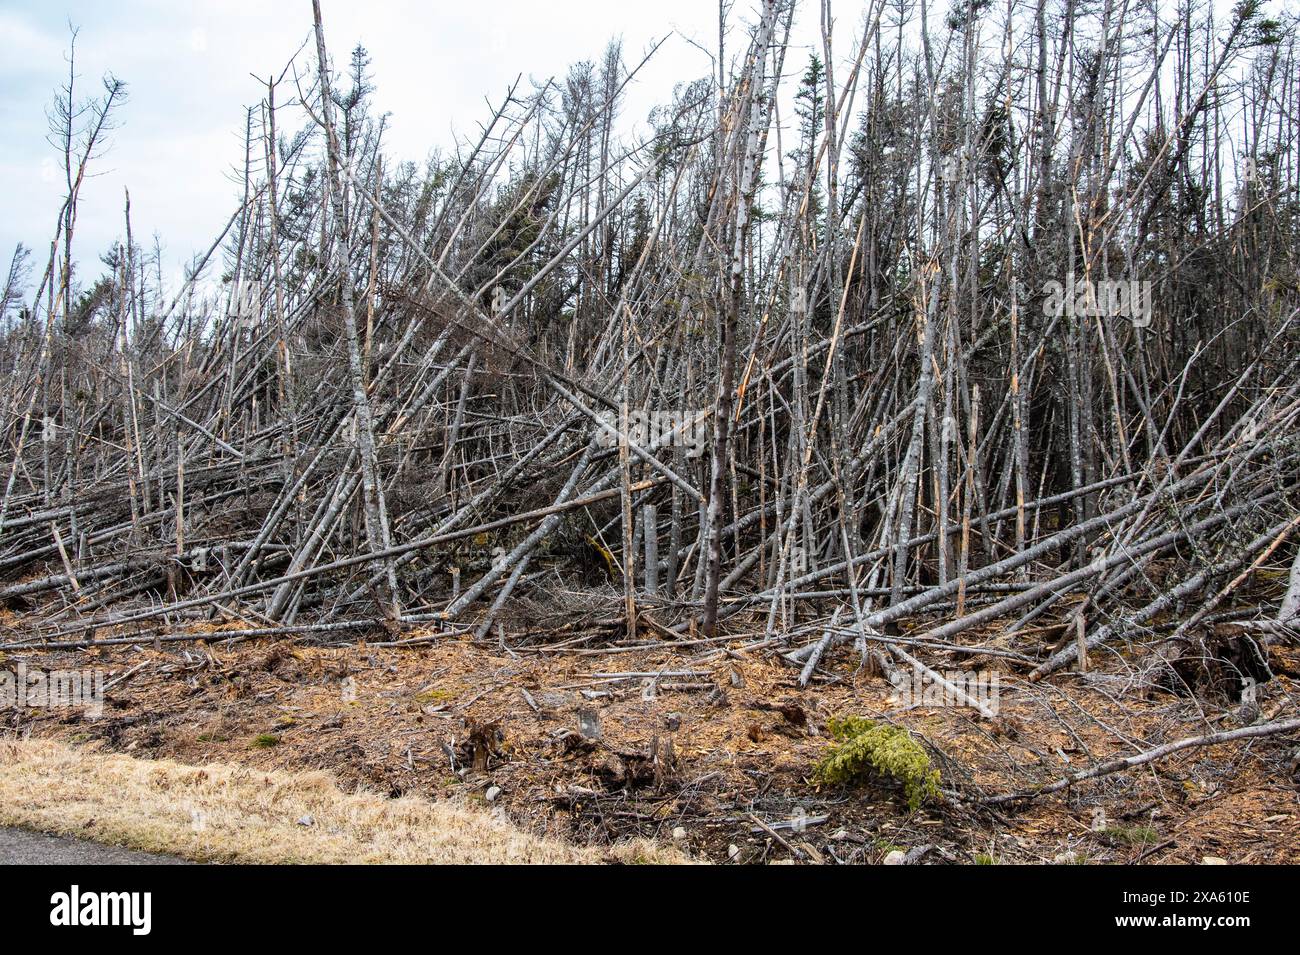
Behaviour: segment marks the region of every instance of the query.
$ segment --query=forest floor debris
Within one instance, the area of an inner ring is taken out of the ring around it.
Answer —
[[[88,720],[75,711],[24,710],[20,718],[38,738],[188,764],[218,763],[292,773],[326,770],[344,786],[400,799],[413,796],[497,811],[538,837],[587,848],[651,839],[713,861],[881,862],[896,849],[928,862],[1198,862],[1205,856],[1266,863],[1300,862],[1300,788],[1296,780],[1295,735],[1196,748],[1013,807],[982,807],[980,796],[1032,789],[1079,770],[1172,741],[1237,726],[1241,707],[1163,691],[1120,697],[1115,684],[1140,658],[1035,684],[1014,672],[1000,673],[997,717],[988,721],[968,706],[899,705],[896,688],[860,667],[856,654],[843,650],[826,659],[809,688],[798,688],[799,671],[772,652],[723,647],[705,658],[696,647],[596,648],[578,656],[448,637],[402,649],[258,641],[104,647],[82,652],[8,654],[30,668],[101,668],[110,682],[130,672],[106,694],[104,717]],[[828,748],[827,722],[843,716],[863,716],[904,728],[924,744],[940,774],[944,796],[909,812],[899,787],[882,780],[863,788],[814,785],[814,769]],[[1256,692],[1256,722],[1297,714],[1300,650],[1273,644],[1267,651],[1274,677]]]

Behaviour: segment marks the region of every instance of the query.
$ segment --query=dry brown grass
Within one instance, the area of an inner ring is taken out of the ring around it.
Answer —
[[[391,800],[368,792],[344,793],[327,774],[254,770],[225,764],[190,766],[168,760],[142,760],[41,739],[0,741],[0,824],[75,836],[204,861],[240,863],[573,864],[612,862],[672,863],[689,861],[680,854],[644,841],[626,843],[609,850],[583,848],[533,835],[483,811],[409,796]]]

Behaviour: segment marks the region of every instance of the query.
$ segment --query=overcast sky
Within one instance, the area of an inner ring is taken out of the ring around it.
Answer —
[[[262,93],[253,75],[277,74],[311,33],[311,0],[289,2],[122,0],[112,3],[66,0],[0,0],[0,182],[6,184],[0,219],[0,269],[20,240],[36,250],[42,266],[64,189],[59,153],[47,143],[46,109],[66,74],[70,23],[79,28],[76,64],[83,93],[97,92],[101,75],[109,70],[130,85],[108,151],[92,168],[95,178],[83,189],[74,255],[88,265],[122,233],[123,188],[130,188],[134,234],[147,244],[156,232],[163,243],[168,274],[210,243],[232,211],[237,190],[232,169],[242,158],[243,107],[258,102]],[[627,117],[641,121],[651,106],[667,100],[675,83],[705,75],[713,69],[707,51],[716,48],[717,6],[709,0],[549,0],[449,0],[353,2],[322,0],[326,37],[336,67],[346,65],[348,52],[359,41],[370,51],[378,108],[392,113],[387,143],[391,158],[422,160],[433,147],[448,145],[455,130],[471,134],[519,73],[540,80],[563,74],[574,61],[598,58],[610,37],[622,37],[626,62],[636,63],[655,40],[670,37],[628,96]],[[732,23],[752,20],[753,5],[739,0]],[[810,4],[802,17],[816,30],[817,5]],[[731,44],[739,48],[743,35],[733,32]]]

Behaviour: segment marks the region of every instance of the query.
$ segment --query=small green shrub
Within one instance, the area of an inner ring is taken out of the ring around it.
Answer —
[[[1102,830],[1102,835],[1117,843],[1132,846],[1137,846],[1159,842],[1160,836],[1156,830],[1148,826],[1133,826],[1129,827],[1113,826]]]
[[[834,742],[814,769],[814,782],[825,784],[849,784],[861,782],[874,773],[902,783],[909,808],[915,811],[925,799],[938,796],[939,771],[932,768],[929,756],[923,747],[905,730],[853,716],[829,721],[827,728]]]
[[[268,748],[278,745],[281,741],[279,736],[271,733],[262,733],[255,737],[252,743],[252,748]]]

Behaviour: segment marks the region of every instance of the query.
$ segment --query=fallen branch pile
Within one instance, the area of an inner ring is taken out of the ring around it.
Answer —
[[[516,646],[564,641],[584,619],[616,620],[601,639],[636,643],[743,638],[786,656],[806,685],[845,643],[882,671],[913,670],[941,679],[930,654],[980,656],[1039,680],[1117,648],[1187,639],[1225,621],[1266,640],[1293,635],[1300,557],[1286,598],[1244,584],[1295,551],[1300,481],[1300,220],[1296,35],[1244,3],[1225,26],[1139,4],[1105,4],[1104,16],[1127,18],[1122,41],[1091,7],[1058,24],[1041,3],[1003,11],[959,4],[947,22],[895,31],[889,5],[870,1],[860,33],[823,10],[821,56],[795,64],[789,41],[796,4],[767,0],[722,73],[680,86],[638,139],[618,122],[631,70],[618,47],[559,81],[510,91],[475,140],[420,167],[388,164],[363,49],[334,74],[317,9],[312,60],[296,58],[247,114],[242,201],[181,290],[162,287],[125,211],[123,238],[92,285],[71,259],[78,197],[124,91],[111,81],[100,99],[81,102],[70,79],[55,116],[71,175],[50,258],[32,289],[21,248],[5,291],[0,600],[11,610],[4,648],[212,636],[220,623],[250,634],[398,641],[405,629],[508,636]]]

